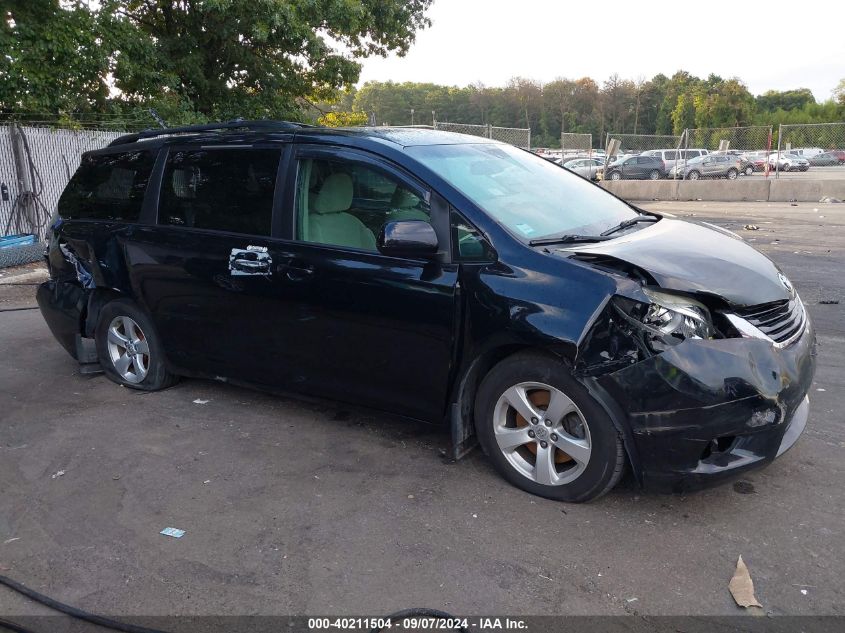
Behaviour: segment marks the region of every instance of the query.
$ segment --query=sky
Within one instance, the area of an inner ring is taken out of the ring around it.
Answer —
[[[559,77],[576,79],[587,75],[601,83],[614,73],[625,79],[650,78],[659,72],[669,76],[681,68],[703,78],[713,73],[726,78],[739,77],[755,96],[771,89],[810,88],[818,101],[826,101],[845,74],[845,0],[696,1],[691,3],[632,0],[435,0],[428,13],[433,26],[420,32],[406,57],[371,58],[364,60],[359,86],[367,81],[411,81],[463,86],[479,82],[489,86],[503,86],[512,76],[525,76],[545,83]]]

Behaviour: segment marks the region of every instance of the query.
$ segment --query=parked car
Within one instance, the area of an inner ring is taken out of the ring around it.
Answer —
[[[735,156],[739,161],[740,174],[747,176],[752,176],[755,170],[754,163],[744,154],[740,154]]]
[[[596,180],[599,172],[603,168],[604,163],[601,159],[587,158],[579,158],[581,159],[569,160],[562,164],[563,167],[581,176],[590,180]]]
[[[834,152],[827,152],[816,155],[809,159],[809,164],[812,166],[837,166],[843,163]]]
[[[124,135],[102,150],[85,152],[48,228],[48,280],[38,288],[37,300],[52,334],[89,371],[100,368],[111,381],[128,388],[153,391],[173,385],[179,376],[201,377],[363,405],[452,428],[454,457],[471,448],[476,438],[501,476],[528,492],[559,500],[586,501],[611,490],[629,466],[637,483],[657,489],[680,490],[718,482],[769,463],[795,443],[806,424],[816,356],[814,331],[797,292],[775,264],[730,232],[639,210],[593,184],[530,153],[492,140],[426,129],[363,128],[340,130],[269,121],[237,121]]]
[[[618,160],[608,165],[604,170],[603,177],[609,180],[634,179],[644,179],[657,180],[666,176],[666,169],[663,162],[660,158],[653,156],[638,155]]]
[[[836,156],[840,163],[841,164],[845,164],[845,150],[831,150],[827,153],[830,153]]]
[[[793,148],[787,151],[789,153],[797,155],[808,160],[814,156],[824,153],[824,149],[816,147],[812,147],[810,148]]]
[[[808,160],[811,166],[833,166],[845,164],[845,150],[830,150],[830,151],[814,156]]]
[[[669,178],[678,178],[692,180],[696,180],[704,178],[719,178],[736,179],[744,168],[742,160],[735,156],[710,154],[689,160],[685,163],[678,163],[674,169],[669,173]]]
[[[795,171],[800,171],[805,172],[810,168],[810,164],[808,160],[791,152],[787,153],[781,153],[780,156],[776,152],[769,155],[769,161],[770,169],[774,170],[777,169],[784,172]]]
[[[670,172],[674,166],[680,162],[708,154],[709,150],[693,148],[694,149],[667,149],[649,150],[645,151],[640,155],[658,157],[663,161],[666,172]]]
[[[760,172],[765,171],[768,160],[769,153],[764,151],[760,152],[750,152],[745,155],[745,159],[749,161],[756,172]]]

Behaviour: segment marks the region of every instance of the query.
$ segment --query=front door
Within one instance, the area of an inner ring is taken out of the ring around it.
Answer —
[[[270,252],[276,267],[276,313],[279,317],[277,346],[283,348],[298,390],[345,401],[360,403],[426,420],[439,421],[444,412],[455,345],[458,268],[448,260],[448,207],[417,181],[394,166],[366,154],[347,150],[301,147],[296,154],[287,188],[291,192],[292,222],[289,241],[279,242]],[[376,246],[379,231],[386,222],[402,220],[430,221],[435,225],[441,244],[439,256],[429,259],[406,259],[381,255]]]

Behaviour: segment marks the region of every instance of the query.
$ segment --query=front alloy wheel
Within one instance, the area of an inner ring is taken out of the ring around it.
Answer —
[[[500,475],[514,485],[532,494],[563,501],[582,502],[594,499],[609,491],[619,480],[625,468],[624,450],[620,434],[605,409],[572,374],[567,364],[561,359],[538,351],[521,352],[506,358],[490,370],[479,385],[474,408],[475,429],[481,446]]]
[[[494,433],[500,450],[512,467],[524,476],[540,485],[557,486],[574,481],[583,473],[590,459],[591,447],[589,427],[582,413],[571,399],[557,388],[542,383],[524,382],[510,387],[499,398],[494,413]]]

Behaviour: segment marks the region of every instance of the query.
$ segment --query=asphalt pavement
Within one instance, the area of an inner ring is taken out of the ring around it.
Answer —
[[[647,495],[627,482],[597,502],[573,506],[533,497],[502,482],[478,450],[456,464],[444,460],[449,437],[440,430],[330,403],[307,403],[202,380],[184,380],[168,391],[146,394],[119,387],[101,376],[85,376],[52,337],[37,310],[1,311],[31,305],[34,286],[0,284],[0,572],[58,599],[94,611],[120,615],[383,614],[414,605],[462,614],[637,614],[730,615],[740,613],[727,588],[739,554],[747,563],[765,614],[845,614],[845,485],[845,277],[845,204],[653,203],[641,206],[733,229],[780,264],[800,291],[819,332],[819,361],[807,430],[795,447],[771,466],[722,487],[688,495]],[[4,617],[46,613],[43,608],[0,587],[0,612]],[[167,526],[187,531],[178,539],[159,534]]]

